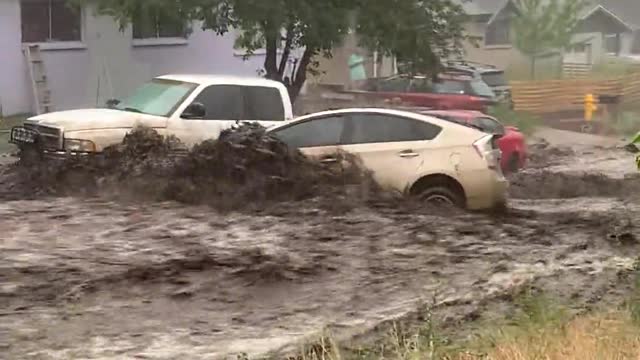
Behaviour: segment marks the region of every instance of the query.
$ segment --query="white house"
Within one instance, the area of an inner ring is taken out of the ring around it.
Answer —
[[[243,59],[244,52],[234,50],[235,33],[219,36],[210,31],[204,31],[196,24],[172,21],[158,14],[150,14],[143,19],[138,19],[130,26],[122,31],[112,17],[99,16],[91,5],[79,11],[67,7],[66,0],[0,0],[0,116],[34,112],[34,103],[29,68],[23,52],[24,45],[35,43],[40,45],[54,110],[101,105],[109,98],[126,96],[133,88],[154,76],[167,73],[221,73],[233,75],[254,75],[262,68],[263,58],[258,52],[247,60]]]

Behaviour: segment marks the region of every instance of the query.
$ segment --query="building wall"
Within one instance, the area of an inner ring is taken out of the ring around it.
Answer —
[[[497,67],[505,70],[512,66],[520,66],[527,63],[528,59],[519,52],[515,47],[508,45],[486,46],[484,43],[484,38],[487,25],[483,22],[470,22],[465,25],[466,32],[478,39],[474,42],[470,41],[466,42],[464,47],[466,60],[493,65]]]
[[[24,62],[21,50],[20,23],[20,9],[17,0],[9,0],[7,1],[0,1],[0,50],[0,92],[0,106],[2,110],[0,115],[5,115],[30,110],[30,93],[27,84],[27,79],[26,66]]]
[[[133,41],[130,29],[121,30],[110,17],[96,16],[93,8],[84,9],[83,38],[82,43],[43,44],[42,53],[55,110],[61,110],[100,105],[109,98],[125,96],[142,83],[154,76],[169,73],[205,73],[252,76],[262,67],[263,56],[258,54],[246,61],[233,48],[235,34],[219,36],[209,31],[202,31],[198,24],[194,24],[191,36],[186,41]],[[3,115],[33,112],[33,102],[27,64],[22,51],[19,0],[2,0],[0,4],[0,99]]]

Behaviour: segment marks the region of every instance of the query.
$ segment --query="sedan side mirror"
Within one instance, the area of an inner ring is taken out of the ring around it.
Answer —
[[[183,112],[181,116],[181,118],[186,119],[203,119],[206,115],[206,110],[205,106],[201,103],[197,102],[194,102],[187,106],[187,107]]]

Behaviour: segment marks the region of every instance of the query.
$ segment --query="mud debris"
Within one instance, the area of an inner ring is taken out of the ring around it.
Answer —
[[[110,196],[121,200],[174,201],[189,204],[206,204],[222,210],[259,208],[281,202],[295,202],[320,197],[324,204],[335,208],[372,199],[392,198],[392,194],[384,194],[356,158],[345,153],[339,154],[341,163],[334,167],[324,166],[306,157],[297,150],[290,149],[279,140],[266,134],[265,129],[257,124],[242,124],[236,128],[223,131],[218,139],[205,141],[189,150],[175,151],[181,148],[178,138],[161,136],[154,129],[136,127],[120,144],[106,148],[103,154],[55,161],[43,161],[32,164],[12,167],[4,171],[0,194],[12,193],[14,198],[26,198],[45,195],[64,196]]]
[[[569,147],[558,147],[551,146],[548,142],[543,139],[541,139],[532,144],[529,144],[528,149],[529,155],[527,163],[527,168],[538,169],[555,165],[560,160],[575,155],[575,151]]]
[[[613,197],[626,199],[640,193],[640,180],[631,178],[625,179],[612,178],[603,174],[595,173],[585,173],[581,174],[544,171],[526,171],[509,176],[510,184],[509,194],[512,198],[521,199],[563,199],[583,197]]]
[[[534,167],[512,177],[513,207],[506,214],[492,215],[432,211],[416,204],[392,204],[357,166],[326,169],[285,148],[258,128],[248,126],[224,133],[219,142],[206,142],[187,153],[175,154],[175,141],[141,129],[100,158],[54,165],[50,168],[0,167],[0,254],[0,317],[0,344],[7,358],[78,358],[100,360],[118,356],[155,359],[228,359],[244,352],[255,356],[292,349],[325,328],[346,339],[358,332],[374,340],[380,337],[379,325],[409,318],[435,297],[441,306],[430,308],[435,318],[458,329],[470,322],[496,319],[513,307],[515,293],[528,286],[571,300],[580,309],[623,302],[632,285],[632,272],[639,249],[640,207],[617,199],[637,189],[638,178],[612,179],[600,173],[553,172]],[[574,153],[541,145],[540,167],[547,161],[571,163]],[[593,151],[609,155],[604,148]],[[417,316],[409,321],[425,321]]]

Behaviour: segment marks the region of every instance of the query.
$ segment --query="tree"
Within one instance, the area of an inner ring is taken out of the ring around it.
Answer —
[[[531,71],[531,78],[535,78],[536,59],[547,52],[555,50],[563,51],[572,45],[572,39],[580,20],[579,13],[587,4],[587,0],[513,0],[515,7],[515,16],[512,20],[512,27],[515,36],[514,41],[514,46],[530,59]]]
[[[100,12],[114,17],[125,27],[140,12],[158,11],[178,15],[187,20],[201,21],[203,28],[212,30],[221,35],[235,28],[242,32],[235,44],[246,49],[249,55],[257,49],[265,49],[264,73],[267,78],[285,82],[288,86],[291,97],[295,100],[307,78],[307,74],[316,70],[319,56],[331,56],[331,50],[340,45],[347,34],[355,30],[363,46],[386,55],[396,55],[411,61],[415,70],[427,73],[437,71],[440,59],[459,53],[464,35],[463,29],[464,13],[461,7],[449,0],[215,0],[97,0]],[[287,62],[294,56],[294,52],[298,52],[296,72],[285,75]],[[290,75],[290,83],[283,81]],[[91,0],[68,0],[78,2]]]

